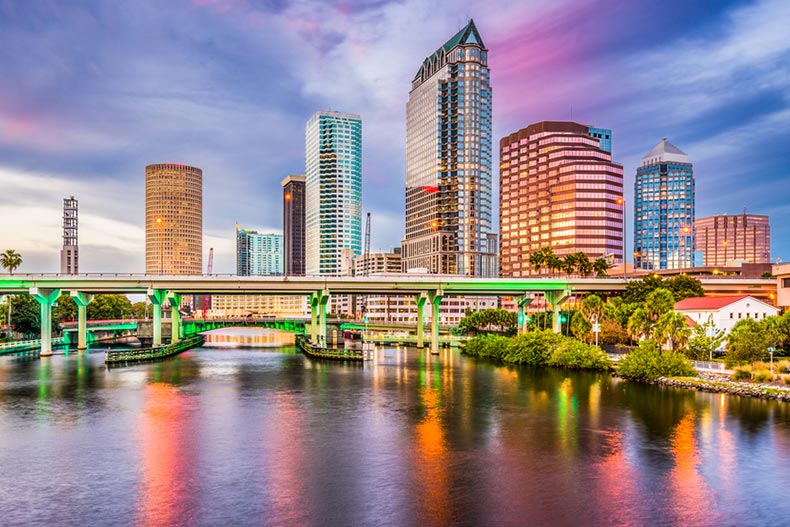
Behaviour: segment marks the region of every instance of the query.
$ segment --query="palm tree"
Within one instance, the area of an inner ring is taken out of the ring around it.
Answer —
[[[11,275],[13,275],[14,270],[18,268],[23,262],[22,257],[16,251],[12,249],[7,249],[4,253],[0,254],[0,265],[4,268],[8,270]]]
[[[18,268],[22,263],[22,256],[13,249],[9,249],[0,255],[0,265],[4,268],[8,270],[10,275],[13,275],[14,270]],[[9,294],[7,301],[8,302],[7,327],[10,334],[12,328],[11,326],[12,304],[11,298]]]
[[[645,310],[641,308],[637,308],[630,317],[627,324],[627,331],[633,340],[638,341],[646,337],[651,333],[653,324],[646,314]]]
[[[542,248],[539,250],[534,252],[530,255],[529,259],[529,263],[535,270],[538,274],[545,263],[545,254]]]
[[[593,265],[586,253],[578,252],[576,257],[577,261],[576,263],[578,272],[582,277],[586,277],[590,275],[593,271]]]
[[[592,269],[598,278],[602,278],[608,276],[608,271],[610,267],[608,262],[605,257],[598,257],[592,264]]]
[[[673,351],[679,348],[686,348],[691,334],[691,330],[687,322],[686,315],[674,311],[670,311],[661,316],[655,325],[654,332],[656,340],[660,343],[665,343],[669,345],[669,349]]]

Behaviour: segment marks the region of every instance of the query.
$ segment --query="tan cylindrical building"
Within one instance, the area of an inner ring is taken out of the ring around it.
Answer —
[[[202,169],[181,164],[167,163],[146,166],[146,274],[163,275],[198,275],[202,273]]]

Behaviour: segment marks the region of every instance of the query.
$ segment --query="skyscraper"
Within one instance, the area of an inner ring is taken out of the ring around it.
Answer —
[[[695,187],[692,166],[687,155],[664,138],[651,151],[642,158],[642,164],[636,171],[634,201],[634,268],[644,270],[678,269],[692,267],[694,262]]]
[[[237,223],[236,228],[236,239],[237,275],[246,276],[282,275],[284,270],[283,259],[283,235],[259,232],[241,228]]]
[[[490,263],[498,255],[490,250],[492,185],[491,164],[491,124],[492,98],[487,61],[487,50],[472,20],[437,50],[423,61],[413,81],[406,109],[406,220],[402,254],[405,270],[424,268],[430,273],[488,276],[490,271],[499,267]]]
[[[703,265],[712,267],[728,265],[728,262],[736,261],[756,264],[763,263],[770,263],[770,232],[769,217],[764,215],[747,214],[744,210],[743,214],[730,215],[724,214],[700,218],[695,221],[695,249],[703,254],[704,259]]]
[[[361,200],[362,196],[362,122],[358,115],[327,111],[318,111],[308,121],[306,127],[305,218],[305,258],[307,275],[339,275],[341,271],[341,252],[343,248],[350,248],[355,256],[361,254],[362,240]]]
[[[78,201],[72,196],[63,200],[63,246],[60,257],[60,273],[71,275],[79,273],[78,221]]]
[[[305,175],[289,175],[282,181],[283,193],[283,226],[284,248],[284,273],[289,276],[305,276]]]
[[[179,274],[198,275],[202,273],[202,169],[181,164],[167,163],[146,166],[146,274]]]
[[[551,247],[558,257],[582,251],[591,259],[609,256],[621,261],[623,253],[623,216],[622,212],[623,180],[623,166],[612,161],[611,150],[611,131],[571,122],[542,121],[531,125],[500,140],[500,196],[501,270],[503,277],[527,276],[539,273],[529,263],[530,255],[544,247]]]

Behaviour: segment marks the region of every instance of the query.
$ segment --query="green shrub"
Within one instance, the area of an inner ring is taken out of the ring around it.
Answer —
[[[780,376],[783,383],[787,385],[790,385],[790,375],[782,375]]]
[[[752,376],[753,380],[756,382],[764,383],[767,382],[772,382],[775,376],[768,370],[761,369],[755,371]]]
[[[662,352],[653,341],[642,341],[636,349],[628,354],[618,363],[617,374],[624,378],[641,381],[651,381],[663,377],[695,377],[697,372],[682,353],[666,351]]]
[[[609,370],[612,364],[607,356],[600,348],[569,338],[564,338],[554,350],[551,355],[549,361],[549,365],[558,367],[574,369]]]
[[[563,337],[550,330],[542,331],[529,332],[512,338],[509,343],[502,358],[505,362],[531,366],[548,366],[552,351],[558,344]]]
[[[752,380],[752,370],[750,366],[741,366],[735,368],[732,377],[731,377],[733,381],[748,380]]]

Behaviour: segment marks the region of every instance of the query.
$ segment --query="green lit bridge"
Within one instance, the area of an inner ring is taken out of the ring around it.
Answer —
[[[429,302],[431,310],[432,352],[438,352],[439,308],[444,296],[513,296],[520,312],[519,320],[524,320],[523,312],[534,294],[541,294],[554,313],[554,329],[560,331],[559,306],[572,295],[592,292],[607,293],[624,291],[628,282],[627,278],[524,278],[490,279],[442,275],[413,275],[358,277],[284,277],[201,275],[193,276],[166,276],[109,274],[65,275],[0,275],[0,294],[29,294],[39,302],[41,317],[41,355],[51,355],[51,308],[62,293],[70,294],[78,307],[78,347],[84,349],[87,344],[87,308],[95,294],[145,294],[153,306],[153,346],[162,344],[162,306],[169,302],[171,313],[171,342],[181,339],[182,326],[178,308],[184,295],[230,295],[237,294],[300,295],[309,297],[310,312],[310,336],[313,341],[326,341],[326,306],[332,294],[413,296],[417,310],[417,346],[423,347],[424,306]],[[707,295],[725,295],[748,294],[763,298],[775,296],[777,288],[776,279],[748,279],[733,277],[729,278],[700,278]]]

